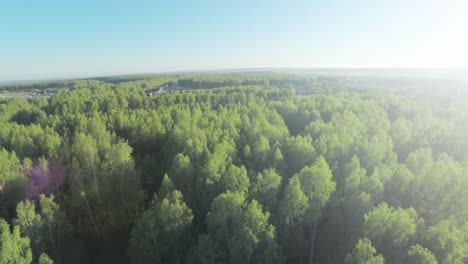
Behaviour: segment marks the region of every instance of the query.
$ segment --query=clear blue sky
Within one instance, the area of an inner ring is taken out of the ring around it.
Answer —
[[[211,0],[187,1],[179,0],[135,0],[131,1],[109,0],[0,0],[0,80],[13,80],[75,77],[118,74],[235,68],[298,67],[468,67],[468,0],[374,0],[310,1],[240,0],[233,1]]]

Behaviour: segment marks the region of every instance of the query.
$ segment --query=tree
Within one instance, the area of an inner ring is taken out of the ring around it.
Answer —
[[[51,160],[49,161],[41,157],[38,161],[33,162],[28,166],[22,165],[27,168],[25,174],[29,182],[27,197],[29,199],[38,199],[40,194],[47,194],[61,190],[61,188],[65,181],[65,167],[60,161],[56,160]]]
[[[103,128],[99,129],[93,125],[90,129],[98,132],[93,132],[96,136],[87,135],[79,132],[74,136],[70,151],[70,188],[65,201],[70,214],[78,231],[82,233],[101,236],[120,229],[133,222],[136,216],[136,212],[143,199],[139,174],[135,169],[134,161],[132,155],[132,149],[127,143],[120,140],[111,141],[111,137]]]
[[[169,196],[172,192],[176,190],[172,181],[170,177],[166,174],[165,173],[163,180],[159,189],[158,196],[164,198]]]
[[[67,220],[64,213],[60,210],[59,205],[54,202],[54,195],[47,197],[44,195],[40,195],[39,200],[39,205],[37,211],[34,202],[27,200],[18,204],[17,209],[17,217],[14,222],[15,227],[18,227],[23,235],[30,238],[32,251],[34,256],[37,257],[42,253],[46,253],[54,259],[58,263],[64,263],[67,256],[65,250],[71,241],[71,225]]]
[[[160,199],[155,195],[150,207],[144,212],[142,217],[136,221],[135,226],[132,231],[128,252],[132,263],[158,263],[177,262],[183,260],[185,243],[182,239],[193,219],[193,215],[191,209],[184,203],[182,193],[176,190],[171,191],[172,185],[169,178],[166,176],[160,191]]]
[[[247,193],[249,185],[249,179],[247,175],[247,172],[244,166],[240,167],[231,164],[227,170],[223,174],[221,178],[219,183],[220,187],[220,192],[230,191],[233,192]]]
[[[20,164],[19,160],[14,152],[13,153],[9,153],[8,151],[4,149],[0,146],[0,191],[3,192],[3,188],[4,188],[6,184],[20,176]]]
[[[347,174],[345,179],[344,186],[336,191],[325,216],[327,220],[318,232],[320,249],[334,247],[333,251],[328,253],[318,252],[319,260],[325,258],[324,254],[328,254],[332,258],[331,262],[335,262],[343,260],[345,254],[351,251],[352,247],[356,246],[356,242],[362,234],[362,230],[364,215],[370,211],[374,205],[381,200],[383,191],[383,185],[377,175],[368,176],[366,170],[361,168],[359,160],[356,155],[345,166]],[[333,247],[334,243],[338,245]]]
[[[32,261],[32,253],[30,247],[30,242],[28,238],[20,236],[20,232],[19,227],[14,227],[13,232],[10,232],[10,228],[7,222],[0,218],[0,263],[11,264],[9,263],[22,264],[30,264]]]
[[[384,264],[384,259],[382,255],[376,255],[376,249],[372,246],[371,241],[366,238],[359,240],[356,245],[352,252],[347,254],[344,263],[347,264]]]
[[[274,168],[276,168],[277,171],[285,171],[286,167],[287,167],[284,160],[284,157],[280,149],[278,148],[276,148],[274,154],[273,152],[272,164]]]
[[[35,212],[35,206],[33,202],[27,200],[24,202],[20,202],[17,207],[17,216],[14,222],[15,227],[18,227],[22,234],[23,235],[30,238],[30,241],[34,255],[35,255],[45,250],[45,245],[43,242],[44,239],[42,231],[43,224],[41,216]]]
[[[302,263],[306,263],[306,257],[303,253],[307,251],[307,240],[303,224],[305,214],[308,207],[308,199],[302,190],[300,181],[297,176],[293,176],[290,180],[283,193],[283,196],[279,206],[281,229],[281,238],[283,249],[290,262]]]
[[[249,183],[244,181],[247,179],[241,179],[236,183],[238,179],[234,179],[226,172],[232,163],[232,159],[231,157],[235,152],[235,146],[234,142],[223,139],[221,143],[214,143],[213,151],[211,154],[207,148],[204,160],[199,169],[199,177],[197,177],[195,185],[195,193],[193,197],[195,204],[193,209],[197,218],[201,219],[201,224],[209,209],[211,203],[216,196],[224,190],[227,186],[221,187],[224,181],[227,183],[235,185],[240,184],[238,187],[244,188],[244,186]],[[235,170],[238,171],[242,173],[242,170]],[[223,179],[222,181],[223,176],[227,176]],[[231,169],[233,173],[235,171]]]
[[[211,239],[209,235],[203,234],[198,237],[197,245],[193,248],[192,248],[188,257],[188,263],[199,264],[208,264],[215,263],[219,260],[224,258],[221,251],[217,248],[217,244]]]
[[[186,195],[190,196],[193,189],[194,178],[194,169],[191,163],[190,157],[186,156],[179,152],[174,158],[172,162],[170,174],[176,188]]]
[[[252,169],[257,170],[255,171],[260,171],[268,167],[268,160],[270,153],[270,145],[268,139],[264,136],[260,136],[259,140],[253,144],[252,152],[252,156],[253,160],[246,160],[253,165],[251,165]]]
[[[396,262],[401,262],[410,241],[416,233],[417,223],[417,213],[413,208],[405,209],[395,209],[384,203],[376,207],[364,217],[364,235],[370,239],[380,253],[381,252],[387,261]]]
[[[42,253],[39,258],[38,264],[54,264],[53,260],[47,256],[47,254]]]
[[[285,252],[291,252],[290,259],[295,262],[304,262],[307,258],[309,263],[313,263],[315,247],[315,240],[322,209],[325,207],[336,187],[331,170],[324,158],[319,156],[312,166],[305,167],[297,174],[293,176],[285,190],[280,206],[283,229],[283,244],[286,248]],[[307,243],[308,249],[298,250],[302,247],[306,247]],[[306,251],[310,252],[308,256],[303,256]],[[294,245],[302,245],[295,248],[290,248]]]
[[[418,174],[422,174],[433,165],[432,150],[429,148],[423,148],[415,151],[409,154],[406,160],[406,163],[408,167],[413,173]]]
[[[468,232],[468,225],[466,224],[461,228],[457,227],[455,221],[445,220],[438,223],[437,225],[430,227],[425,235],[425,241],[429,250],[436,256],[440,263],[447,264],[449,263],[458,264],[466,263],[467,258],[466,251],[466,245],[467,247],[466,239]],[[418,251],[422,251],[419,248]]]
[[[349,174],[346,178],[343,190],[343,198],[342,196],[340,202],[345,208],[343,209],[347,212],[347,217],[362,222],[362,218],[371,208],[374,203],[380,199],[384,190],[384,187],[377,175],[367,176],[367,171],[360,166],[359,160],[356,156],[353,157],[349,166]],[[353,226],[357,225],[353,222]]]
[[[253,200],[248,204],[245,203],[245,198],[242,193],[237,193],[227,192],[216,197],[211,206],[211,209],[206,219],[208,236],[200,236],[197,247],[194,251],[196,252],[195,258],[212,259],[216,262],[243,263],[278,263],[282,261],[282,258],[278,251],[278,246],[276,242],[275,228],[268,221],[270,216],[268,212],[264,213],[260,205],[257,201]],[[207,245],[211,245],[213,251],[208,251]]]
[[[280,203],[280,210],[282,225],[286,228],[289,226],[295,226],[301,222],[308,207],[308,201],[307,197],[302,190],[301,186],[301,182],[297,176],[293,176],[290,180],[289,183],[284,191],[282,199]]]
[[[391,177],[385,180],[384,184],[385,188],[385,200],[394,206],[410,206],[411,204],[416,205],[412,202],[411,198],[415,196],[412,192],[411,187],[414,180],[414,175],[406,166],[402,164],[397,164],[396,169]]]
[[[287,139],[283,146],[283,154],[285,162],[288,168],[287,171],[287,175],[292,175],[298,172],[306,166],[311,165],[314,161],[317,155],[315,150],[312,144],[312,138],[309,136],[304,137],[300,136],[296,136]]]
[[[16,214],[16,207],[19,202],[23,200],[27,196],[28,188],[29,183],[25,177],[20,176],[13,180],[8,183],[6,187],[3,188],[3,192],[0,192],[0,217],[10,222],[12,221]]]
[[[435,257],[432,252],[425,248],[419,245],[414,245],[412,246],[411,246],[408,252],[408,263],[421,264],[436,264],[438,263]]]
[[[333,181],[333,177],[332,172],[324,158],[320,155],[315,161],[312,166],[306,167],[297,174],[299,179],[301,183],[301,187],[304,193],[308,199],[308,203],[309,219],[316,222],[320,216],[320,213],[330,199],[331,195],[335,190],[336,186],[335,182]]]
[[[281,183],[282,178],[277,173],[274,169],[265,169],[262,173],[258,173],[255,179],[255,181],[251,186],[250,192],[250,196],[254,199],[260,202],[269,212],[273,213],[277,209],[278,199],[278,194]]]

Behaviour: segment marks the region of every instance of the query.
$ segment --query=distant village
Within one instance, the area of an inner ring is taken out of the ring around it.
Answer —
[[[156,87],[152,89],[149,89],[145,90],[146,96],[149,97],[150,97],[156,94],[160,94],[168,92],[179,91],[185,90],[184,88],[180,86],[176,83],[168,83],[161,86]]]

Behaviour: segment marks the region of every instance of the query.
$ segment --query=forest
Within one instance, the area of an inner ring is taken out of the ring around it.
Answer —
[[[54,93],[50,98],[36,97],[28,99],[0,98],[0,264],[123,263],[141,264],[148,263],[309,263],[380,264],[384,263],[447,264],[468,264],[468,109],[461,104],[451,104],[428,90],[416,94],[401,89],[361,89],[350,87],[341,79],[288,74],[259,73],[239,74],[230,75],[214,74],[146,75],[4,85],[0,90],[11,92],[27,89]],[[148,96],[144,90],[172,83],[185,89],[174,91],[170,89]]]

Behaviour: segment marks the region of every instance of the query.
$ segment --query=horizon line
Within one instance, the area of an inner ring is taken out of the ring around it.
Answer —
[[[12,79],[0,80],[0,85],[6,85],[10,84],[42,82],[64,81],[69,80],[83,80],[100,78],[125,77],[147,75],[166,75],[189,74],[214,74],[224,72],[221,74],[237,73],[260,72],[269,72],[267,71],[276,72],[286,71],[315,70],[410,70],[441,70],[464,71],[468,71],[468,67],[410,67],[390,67],[380,66],[378,67],[250,67],[228,68],[218,68],[194,70],[155,71],[147,72],[113,74],[91,75],[71,76],[67,77],[27,79]]]

